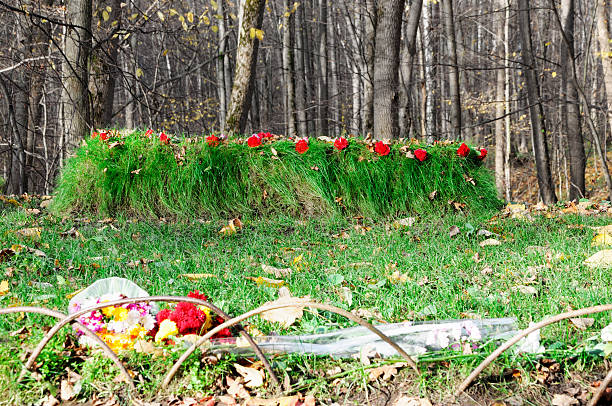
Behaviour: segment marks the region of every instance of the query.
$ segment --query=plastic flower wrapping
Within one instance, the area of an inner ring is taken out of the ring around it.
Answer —
[[[208,307],[185,302],[181,302],[160,311],[155,303],[139,302],[105,307],[85,312],[76,320],[95,333],[115,352],[134,349],[135,343],[140,340],[154,341],[158,344],[172,345],[183,337],[189,335],[202,335],[224,321],[213,314]],[[126,298],[147,297],[148,293],[129,280],[121,278],[109,278],[99,280],[72,298],[69,304],[69,313],[73,314],[101,304],[108,303]],[[75,327],[81,345],[94,347],[96,342],[85,335],[81,328]],[[232,335],[229,329],[222,329],[214,338],[230,337]],[[196,290],[187,296],[207,301],[208,298]]]

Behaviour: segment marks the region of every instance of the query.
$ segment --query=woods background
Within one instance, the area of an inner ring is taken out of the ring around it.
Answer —
[[[414,138],[430,143],[439,140],[463,140],[490,150],[500,196],[512,200],[514,170],[535,161],[540,198],[546,203],[589,196],[584,174],[588,158],[595,167],[607,197],[612,191],[606,155],[612,120],[612,54],[610,50],[609,4],[601,0],[311,0],[296,2],[289,0],[155,0],[0,0],[0,190],[4,193],[50,193],[63,161],[93,128],[149,128],[189,136],[217,132],[248,133],[262,130],[292,136],[372,135],[375,139]]]

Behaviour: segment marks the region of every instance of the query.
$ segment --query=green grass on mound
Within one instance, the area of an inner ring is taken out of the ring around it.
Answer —
[[[330,142],[310,139],[308,151],[303,154],[296,153],[294,142],[286,139],[266,141],[259,147],[251,148],[239,139],[215,146],[209,146],[204,138],[187,139],[168,144],[161,143],[156,137],[149,139],[139,132],[124,136],[113,136],[104,142],[98,138],[88,140],[67,163],[60,177],[53,208],[57,213],[76,212],[115,215],[122,214],[143,216],[218,217],[240,214],[265,215],[276,213],[328,216],[333,214],[379,216],[452,210],[458,202],[473,211],[488,210],[499,206],[492,174],[477,159],[458,157],[456,144],[428,146],[410,145],[401,151],[402,145],[393,144],[389,156],[380,156],[369,150],[366,143],[352,138],[344,151],[337,151]],[[426,148],[429,157],[423,162],[405,157],[405,149]]]

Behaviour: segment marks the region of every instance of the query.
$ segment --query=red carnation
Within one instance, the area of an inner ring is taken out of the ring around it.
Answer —
[[[457,155],[463,157],[467,157],[470,151],[470,148],[464,143],[463,142],[457,150]]]
[[[378,141],[375,145],[375,151],[378,155],[383,156],[385,156],[389,154],[390,152],[390,147],[386,144],[381,141]]]
[[[99,135],[99,136],[102,141],[106,141],[109,137],[108,133],[106,132],[101,132]]]
[[[174,312],[168,318],[176,323],[180,335],[193,334],[198,334],[202,327],[206,321],[206,315],[203,311],[199,309],[193,304],[185,302],[181,302],[176,305]]]
[[[480,154],[477,158],[478,160],[482,160],[486,157],[488,152],[485,148],[481,148],[480,150]]]
[[[309,149],[308,142],[306,139],[302,139],[298,141],[295,146],[295,149],[298,153],[302,154],[304,153]]]
[[[160,311],[159,311],[156,316],[157,323],[160,324],[162,321],[167,319],[171,317],[170,316],[172,312],[170,309],[164,309]]]
[[[206,301],[208,300],[207,296],[201,293],[197,290],[190,292],[187,297],[194,298]]]
[[[168,144],[168,136],[163,132],[162,132],[159,137],[159,139],[162,143],[167,144]]]
[[[342,150],[348,147],[348,141],[347,139],[343,137],[339,137],[334,141],[334,145],[336,149],[341,151]]]
[[[209,135],[211,136],[206,137],[206,142],[207,142],[209,146],[214,147],[218,145],[219,143],[219,139],[218,137],[214,135]]]
[[[414,154],[415,158],[422,162],[427,158],[427,152],[423,149],[416,149],[414,152]]]
[[[249,147],[256,147],[260,146],[262,142],[262,138],[257,135],[258,134],[254,134],[246,140]]]

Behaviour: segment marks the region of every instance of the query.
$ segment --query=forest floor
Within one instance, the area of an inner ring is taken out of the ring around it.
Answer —
[[[242,219],[243,226],[235,232],[227,232],[227,220],[209,220],[139,222],[126,219],[59,218],[46,212],[44,201],[28,198],[0,198],[0,308],[30,304],[66,312],[69,296],[98,279],[111,276],[128,278],[153,295],[185,295],[196,288],[228,313],[235,316],[278,298],[280,281],[296,297],[306,297],[344,308],[375,323],[514,317],[520,329],[559,312],[612,302],[612,278],[608,269],[587,267],[583,260],[605,247],[592,245],[600,227],[610,225],[610,206],[587,203],[540,207],[510,206],[503,211],[478,215],[460,212],[440,217],[402,219],[338,218],[324,221],[310,218]],[[236,365],[261,370],[261,365],[233,355],[214,357],[202,354],[191,357],[166,392],[155,395],[164,373],[178,356],[175,350],[158,354],[128,352],[121,356],[138,385],[138,397],[147,402],[177,405],[238,403],[256,405],[312,404],[310,394],[318,404],[435,405],[453,404],[449,397],[460,382],[490,351],[490,346],[477,350],[433,352],[419,357],[419,376],[398,359],[384,360],[375,356],[341,360],[305,355],[277,355],[271,360],[285,391],[282,399],[269,380],[250,388]],[[604,312],[580,321],[558,323],[542,330],[543,355],[502,355],[455,404],[502,405],[542,404],[583,405],[610,366],[593,347],[600,342],[600,331],[612,321],[611,315]],[[126,391],[114,368],[102,357],[79,346],[66,328],[41,355],[34,372],[21,384],[15,383],[25,357],[53,322],[47,318],[24,314],[0,317],[0,404],[54,404],[55,400],[96,404],[126,404]],[[352,326],[346,319],[328,312],[309,310],[287,329],[258,318],[247,321],[252,330],[269,334],[307,334]],[[260,284],[261,277],[279,280],[271,284]]]

